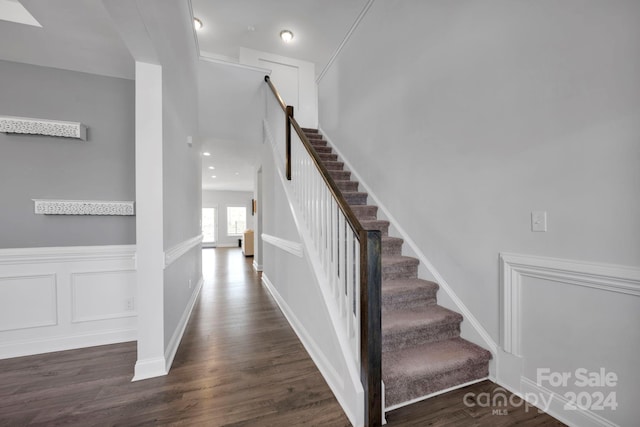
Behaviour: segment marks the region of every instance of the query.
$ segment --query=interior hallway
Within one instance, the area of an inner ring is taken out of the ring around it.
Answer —
[[[238,248],[203,249],[203,271],[205,283],[168,376],[131,383],[132,372],[136,359],[136,346],[134,342],[10,359],[0,361],[0,426],[109,425],[134,425],[281,426],[312,425],[349,426],[349,422],[326,383],[251,266],[252,258],[245,258]],[[389,425],[482,425],[491,426],[524,423],[533,426],[551,425],[554,420],[534,409],[510,408],[507,416],[492,415],[491,408],[469,408],[462,404],[462,396],[470,390],[479,394],[497,387],[489,382],[484,383],[393,412],[388,415]]]

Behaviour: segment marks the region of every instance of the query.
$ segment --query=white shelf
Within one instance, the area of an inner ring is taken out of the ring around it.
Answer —
[[[0,116],[0,132],[8,133],[40,135],[80,139],[86,142],[87,127],[81,123],[29,118],[6,116]]]
[[[134,201],[105,201],[83,200],[53,200],[33,199],[35,206],[35,214],[54,215],[99,215],[122,216],[130,216],[134,215]]]

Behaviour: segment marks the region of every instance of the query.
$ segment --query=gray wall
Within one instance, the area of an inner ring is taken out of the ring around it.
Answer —
[[[4,61],[0,61],[0,115],[4,115],[81,122],[88,126],[88,140],[84,142],[74,139],[0,133],[0,248],[131,244],[135,243],[135,217],[113,216],[61,216],[35,215],[32,199],[135,200],[134,115],[134,81]]]
[[[202,204],[203,208],[217,208],[217,246],[232,245],[237,246],[239,236],[227,236],[227,207],[246,207],[247,211],[247,229],[254,229],[255,217],[251,215],[251,201],[254,196],[253,192],[237,191],[207,190],[202,190]]]
[[[640,265],[640,53],[640,1],[543,1],[433,2],[398,0],[375,3],[319,85],[320,125],[493,337],[498,342],[498,253],[503,251],[626,265]],[[538,209],[549,212],[548,233],[530,232],[530,212]]]

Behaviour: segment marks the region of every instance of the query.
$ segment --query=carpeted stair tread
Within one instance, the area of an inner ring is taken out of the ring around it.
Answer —
[[[386,392],[385,395],[387,407],[414,399],[463,383],[486,377],[488,373],[488,362],[491,358],[491,353],[472,343],[461,338],[455,338],[444,341],[433,342],[400,350],[384,352],[382,356],[382,374]]]
[[[385,311],[382,317],[382,339],[383,351],[397,350],[413,346],[454,338],[460,336],[460,324],[463,319],[461,315],[438,305],[434,304],[422,307]]]
[[[306,134],[315,134],[319,133],[319,131],[318,129],[308,128],[304,128],[303,126],[302,131]]]
[[[436,303],[436,296],[439,286],[437,283],[417,278],[410,278],[406,279],[384,280],[382,284],[381,294],[383,311],[403,309],[409,309],[417,307],[422,307]]]
[[[382,279],[385,280],[401,278],[412,278],[417,277],[417,269],[419,264],[419,260],[415,258],[398,255],[394,256],[383,256],[381,261],[382,267]]]
[[[377,219],[377,213],[378,207],[374,205],[352,205],[351,208],[354,213],[358,219]]]
[[[325,153],[332,153],[332,148],[328,146],[321,146],[313,145],[312,143],[312,146],[318,154]]]
[[[341,180],[334,180],[341,191],[357,191],[358,189],[359,184],[357,181]]]
[[[330,170],[329,173],[331,177],[335,180],[349,180],[350,178],[351,173],[352,172],[343,170],[339,171],[336,171]]]
[[[313,147],[322,147],[327,146],[327,142],[326,140],[318,139],[309,139],[309,141]]]
[[[337,154],[329,153],[317,153],[320,158],[323,162],[328,161],[336,161],[339,159],[338,158]]]
[[[364,192],[350,191],[343,191],[342,193],[344,197],[348,204],[353,205],[366,205],[368,193]]]
[[[389,221],[381,220],[361,220],[360,222],[363,227],[367,230],[380,230],[382,236],[388,235]]]
[[[343,162],[335,161],[323,161],[324,166],[329,170],[341,170],[345,167]]]
[[[322,135],[315,133],[305,133],[305,135],[309,140],[313,140],[322,139]]]

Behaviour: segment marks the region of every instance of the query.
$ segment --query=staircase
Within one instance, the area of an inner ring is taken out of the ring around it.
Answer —
[[[488,351],[460,337],[460,324],[463,319],[461,315],[438,305],[436,299],[438,287],[436,283],[417,278],[419,260],[402,255],[403,239],[388,236],[389,221],[377,220],[377,206],[367,205],[367,193],[358,192],[358,182],[351,180],[351,172],[344,170],[344,165],[316,129],[303,129],[307,137],[342,192],[344,197],[365,229],[379,229],[382,235],[382,376],[385,386],[385,403],[387,408],[401,405],[434,393],[488,376],[488,365],[491,355]]]

